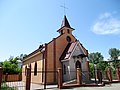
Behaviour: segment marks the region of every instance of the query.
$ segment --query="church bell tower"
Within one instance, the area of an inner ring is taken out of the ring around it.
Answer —
[[[70,25],[67,19],[66,15],[65,14],[62,22],[61,27],[57,32],[61,33],[60,34],[60,35],[65,34],[72,34],[73,29],[74,30]]]

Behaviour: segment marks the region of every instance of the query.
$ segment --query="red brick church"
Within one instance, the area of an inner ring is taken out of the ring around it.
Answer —
[[[62,68],[62,72],[63,80],[64,82],[74,80],[76,79],[76,68],[80,68],[85,77],[86,78],[82,77],[82,80],[86,80],[85,78],[89,79],[89,67],[88,56],[88,52],[85,48],[81,43],[80,41],[76,39],[72,33],[75,29],[71,27],[68,21],[66,16],[64,16],[61,26],[57,31],[59,34],[59,36],[55,38],[53,38],[53,40],[49,42],[44,44],[45,45],[40,45],[39,48],[38,48],[25,57],[23,61],[22,72],[23,81],[25,81],[25,78],[26,76],[24,72],[25,72],[27,67],[30,67],[32,72],[31,75],[31,82],[36,83],[40,83],[38,84],[44,83],[44,79],[46,78],[46,82],[49,84],[52,84],[56,82],[57,80],[57,73],[54,72],[57,71],[58,68]],[[53,71],[53,73],[46,73],[46,77],[45,78],[45,73],[41,71],[47,71],[45,72]],[[40,72],[42,73],[39,73]]]

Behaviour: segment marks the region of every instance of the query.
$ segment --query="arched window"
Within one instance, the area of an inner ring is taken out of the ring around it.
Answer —
[[[69,31],[71,30],[67,29],[68,34],[71,32]]]
[[[29,68],[31,69],[31,64],[29,64]]]
[[[66,39],[70,44],[71,40],[70,36],[67,36]]]
[[[63,34],[63,30],[61,30],[61,36]]]
[[[65,65],[63,66],[64,72],[62,73],[66,74],[66,66]]]
[[[25,77],[27,74],[27,66],[25,66]]]
[[[37,62],[35,62],[34,69],[34,75],[37,75]]]

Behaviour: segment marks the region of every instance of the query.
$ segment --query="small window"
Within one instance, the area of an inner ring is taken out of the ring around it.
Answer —
[[[68,36],[67,35],[66,40],[70,43],[71,42],[71,38]]]
[[[70,33],[70,31],[71,30],[67,29],[67,32]]]
[[[43,54],[43,58],[42,58],[44,61],[45,57],[45,51]]]
[[[31,64],[29,64],[29,68],[31,69]]]
[[[25,66],[25,77],[27,74],[27,66]]]
[[[61,30],[61,34],[63,34],[63,30]]]
[[[66,74],[66,68],[65,64],[63,68],[64,70],[64,74]]]
[[[37,62],[35,62],[34,69],[34,75],[37,75]]]

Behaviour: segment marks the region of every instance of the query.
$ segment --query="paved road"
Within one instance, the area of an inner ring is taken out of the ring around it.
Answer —
[[[106,84],[105,86],[101,87],[75,87],[77,88],[73,87],[75,88],[63,89],[66,90],[71,90],[69,89],[74,90],[120,90],[120,83],[115,83],[113,84]],[[25,90],[25,83],[23,82],[14,82],[10,83],[8,83],[6,84],[10,86],[13,87],[11,86],[18,87],[19,87],[18,90]],[[33,84],[31,84],[31,90],[38,90],[43,89],[43,85]],[[57,85],[47,85],[47,88],[50,90],[54,90],[52,89],[56,90],[60,90],[57,88]]]
[[[18,90],[25,90],[25,82],[19,81],[21,82],[8,82],[6,83],[8,87],[18,88],[16,89]],[[39,90],[44,89],[44,85],[36,84],[31,83],[31,90]],[[54,90],[52,89],[58,89],[57,86],[58,85],[47,85],[46,88]],[[6,86],[5,85],[5,87],[6,87]]]
[[[108,86],[108,84],[102,87],[82,87],[72,88],[70,89],[77,90],[120,90],[120,83],[115,83],[113,84],[109,84]]]
[[[78,87],[74,88],[76,87],[73,88],[65,89],[62,90],[71,90],[69,89],[74,90],[120,90],[120,83],[115,83],[113,84],[106,84],[105,86],[101,87]],[[32,84],[31,90],[35,90],[36,88],[38,90],[43,89],[43,86],[40,87],[39,85],[37,86],[34,84]],[[54,90],[52,89],[56,90],[60,90],[57,88],[56,89],[57,85],[49,85],[46,87],[50,90]],[[34,88],[35,89],[33,89],[33,88]]]

